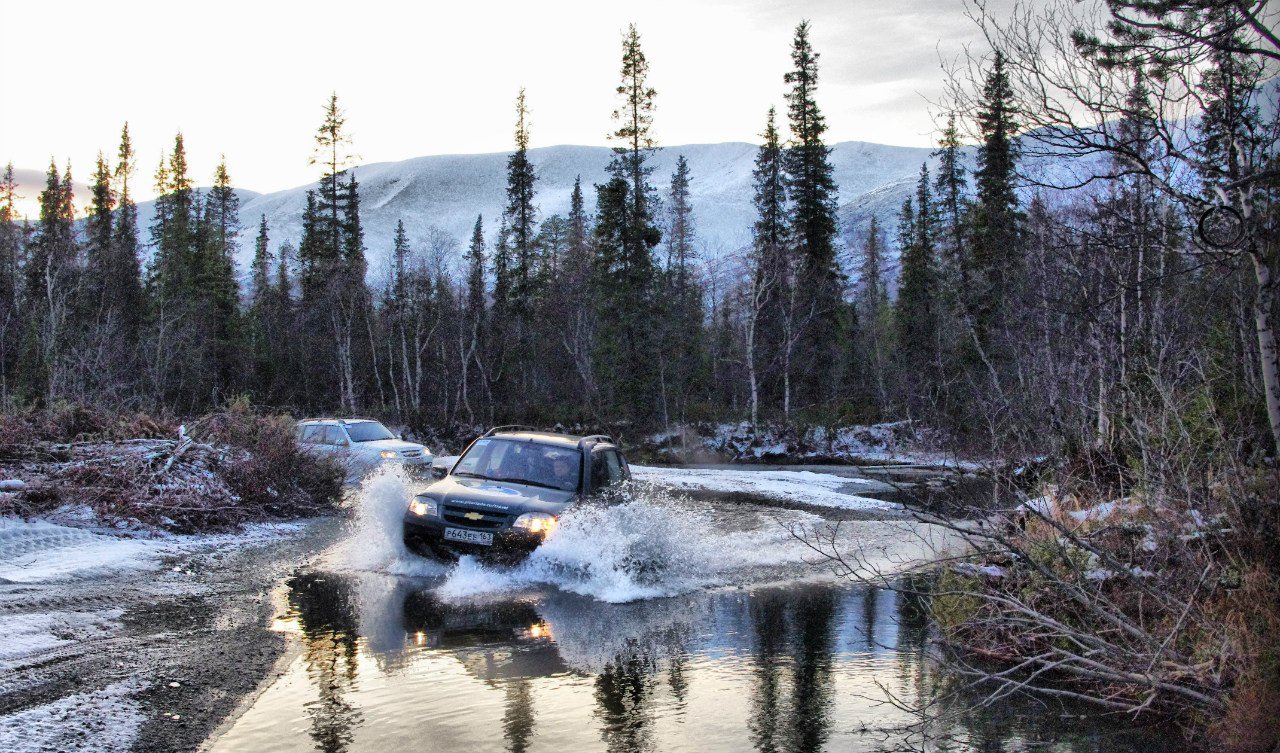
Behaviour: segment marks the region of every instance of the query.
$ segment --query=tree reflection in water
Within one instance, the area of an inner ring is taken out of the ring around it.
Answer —
[[[305,673],[292,708],[302,708],[290,750],[310,745],[325,753],[346,753],[395,740],[404,747],[441,746],[443,741],[527,753],[546,744],[566,750],[603,747],[612,753],[645,753],[684,739],[691,746],[770,753],[809,753],[823,749],[892,750],[1020,751],[1052,744],[1062,753],[1147,753],[1177,748],[1116,734],[1095,719],[1080,720],[1083,710],[1011,697],[983,707],[983,694],[967,691],[933,658],[927,589],[904,578],[891,592],[820,584],[763,587],[749,591],[712,591],[618,605],[556,591],[505,599],[444,600],[435,583],[409,583],[386,577],[308,573],[290,579],[288,602],[300,628],[303,652],[297,671]],[[268,720],[255,746],[227,744],[227,751],[251,750],[281,742]],[[892,694],[901,707],[878,705],[876,683]],[[358,702],[357,667],[367,674],[365,696]],[[363,726],[377,726],[377,737],[358,734]],[[392,674],[404,692],[387,693]]]
[[[528,749],[535,725],[535,717],[529,680],[523,677],[508,681],[505,688],[503,727],[507,748],[512,753],[525,753]]]
[[[595,697],[597,705],[597,715],[601,721],[601,734],[609,753],[628,753],[652,750],[652,710],[649,705],[655,683],[653,676],[657,668],[653,657],[634,648],[629,651],[616,655],[614,661],[607,663],[595,680]]]
[[[358,615],[352,585],[337,575],[310,573],[296,576],[289,583],[289,600],[292,611],[297,615],[304,643],[303,657],[307,672],[320,698],[307,704],[306,713],[311,722],[310,733],[317,749],[326,753],[346,753],[354,738],[354,732],[363,722],[363,714],[345,699],[345,694],[356,690],[357,667]]]
[[[794,604],[794,626],[790,633],[794,635],[792,705],[791,716],[783,728],[788,752],[804,753],[820,750],[828,737],[832,697],[833,629],[837,603],[835,593],[828,589],[809,592]]]
[[[786,626],[785,603],[782,593],[767,592],[748,602],[753,632],[754,671],[756,683],[752,693],[752,708],[748,724],[754,748],[761,753],[775,753],[779,750],[776,738],[778,725],[781,652],[785,645]]]

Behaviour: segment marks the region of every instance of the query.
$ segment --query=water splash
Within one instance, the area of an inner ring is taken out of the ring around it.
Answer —
[[[402,519],[409,502],[421,484],[411,481],[399,466],[387,465],[370,475],[351,496],[354,514],[348,535],[325,555],[326,565],[339,570],[351,570],[411,576],[438,576],[449,570],[444,564],[419,557],[409,552],[404,545]]]
[[[764,517],[746,528],[740,512],[717,510],[638,485],[628,501],[614,505],[583,504],[565,513],[558,528],[522,563],[509,569],[490,565],[464,556],[438,590],[447,599],[472,599],[548,586],[607,602],[621,603],[672,596],[712,586],[744,581],[752,570],[802,562],[807,552],[774,517]],[[786,513],[792,517],[813,517],[803,513]]]

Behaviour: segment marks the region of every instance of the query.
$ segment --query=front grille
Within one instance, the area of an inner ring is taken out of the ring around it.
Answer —
[[[506,527],[509,523],[511,516],[507,514],[461,506],[451,505],[445,505],[443,512],[443,518],[447,523],[477,529],[496,529]],[[479,520],[466,517],[467,513],[480,514]]]
[[[422,451],[403,451],[402,456],[408,458],[416,458],[422,456]]]

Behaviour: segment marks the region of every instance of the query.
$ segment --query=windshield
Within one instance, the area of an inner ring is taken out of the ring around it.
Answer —
[[[476,441],[454,467],[454,475],[501,481],[517,482],[567,491],[579,491],[581,472],[581,453],[574,449],[522,440],[487,438]]]
[[[345,424],[350,439],[354,442],[362,442],[395,439],[394,435],[384,426],[380,422],[368,421],[367,422],[349,423]]]

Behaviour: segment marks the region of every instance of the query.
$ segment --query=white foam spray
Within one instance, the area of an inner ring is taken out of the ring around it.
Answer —
[[[354,570],[412,576],[434,576],[443,574],[448,568],[443,564],[414,555],[407,550],[403,541],[403,516],[408,505],[420,485],[410,481],[400,467],[388,464],[367,477],[353,495],[354,514],[348,535],[326,554],[326,565],[339,570]]]
[[[657,490],[637,487],[627,502],[610,505],[583,504],[564,514],[557,529],[522,564],[507,568],[492,566],[464,556],[438,590],[445,599],[473,599],[498,594],[508,597],[514,592],[546,585],[606,602],[622,603],[670,596],[738,580],[748,569],[801,562],[807,552],[776,519],[761,520],[757,527],[732,531],[723,512],[715,514],[711,509]]]

